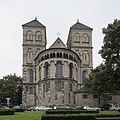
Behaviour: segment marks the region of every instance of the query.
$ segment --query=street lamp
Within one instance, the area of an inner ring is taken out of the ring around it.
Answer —
[[[9,102],[10,98],[6,98],[7,100],[7,104],[9,109]]]
[[[18,101],[19,99],[18,104],[21,105],[22,105],[22,80],[20,80],[18,84]]]

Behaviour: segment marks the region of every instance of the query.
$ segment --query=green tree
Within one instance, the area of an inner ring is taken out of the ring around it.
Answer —
[[[86,88],[90,90],[90,92],[94,94],[98,94],[98,102],[100,106],[100,101],[101,97],[104,97],[105,98],[106,93],[110,93],[111,91],[111,83],[109,81],[108,71],[106,70],[106,66],[103,64],[100,65],[94,69],[92,69],[90,75],[89,73],[89,78],[87,79],[85,84]],[[104,100],[105,102],[105,99]]]
[[[103,45],[99,53],[104,60],[104,64],[99,65],[99,66],[92,70],[87,81],[86,81],[85,85],[92,93],[96,93],[99,94],[99,105],[100,103],[100,98],[101,96],[105,96],[107,94],[119,94],[120,92],[120,20],[117,20],[116,18],[112,24],[108,24],[107,28],[103,28],[103,34],[105,35],[103,41]]]
[[[13,105],[20,105],[22,102],[22,86],[20,85],[22,85],[21,81],[22,83],[22,78],[21,77],[17,77],[14,73],[14,75],[9,74],[11,75],[8,75],[4,77],[2,77],[4,78],[0,80],[0,87],[1,85],[0,90],[0,94],[1,98],[0,99],[1,103],[4,103],[4,106],[6,102],[6,98],[10,98],[10,103]]]
[[[111,92],[115,93],[120,91],[120,20],[117,20],[116,18],[112,24],[108,24],[107,28],[103,28],[103,34],[105,35],[104,37],[102,49],[99,52],[104,60],[106,65],[107,71],[109,71],[109,74],[107,74],[111,77],[109,77],[110,81],[111,82],[113,86],[112,85],[113,91]]]

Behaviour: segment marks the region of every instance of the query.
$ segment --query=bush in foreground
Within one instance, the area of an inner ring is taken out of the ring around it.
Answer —
[[[26,110],[23,108],[14,108],[15,112],[24,112]]]
[[[0,109],[0,115],[14,115],[15,111],[14,109]]]
[[[99,112],[100,111],[95,111],[81,110],[48,110],[47,109],[46,114],[80,114],[82,113],[89,114],[87,113],[92,114],[98,114]]]
[[[86,114],[82,115],[84,114],[80,115],[76,114],[72,114],[70,115],[46,115],[42,116],[41,120],[49,120],[47,119],[52,120],[96,120],[96,116],[94,115]]]

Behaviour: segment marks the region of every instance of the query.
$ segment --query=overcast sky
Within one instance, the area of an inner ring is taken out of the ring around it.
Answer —
[[[60,37],[62,41],[66,44],[69,30],[70,27],[77,22],[77,18],[79,18],[79,22],[80,22],[88,26],[93,28],[93,62],[94,68],[102,62],[101,56],[97,53],[101,48],[103,40],[104,35],[102,33],[102,28],[107,27],[108,23],[112,23],[115,19],[120,19],[120,0],[0,0],[0,78],[7,75],[16,73],[18,76],[22,76],[22,35],[23,33],[21,25],[28,22],[34,20],[37,16],[37,20],[41,22],[42,24],[46,26],[47,30],[47,49],[57,38],[58,37],[56,33],[58,32],[61,34]]]

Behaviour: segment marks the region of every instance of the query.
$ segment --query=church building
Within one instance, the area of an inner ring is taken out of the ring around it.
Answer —
[[[88,93],[84,86],[84,82],[88,76],[90,72],[90,71],[93,67],[93,58],[92,35],[92,28],[80,23],[78,19],[76,23],[70,27],[66,45],[65,45],[59,37],[58,37],[49,48],[46,48],[47,42],[46,27],[35,18],[36,19],[22,25],[23,31],[23,66],[22,64],[23,72],[23,93],[22,100],[23,106],[44,105],[82,105],[94,103],[98,104],[97,103],[97,95],[89,96],[88,98]]]

